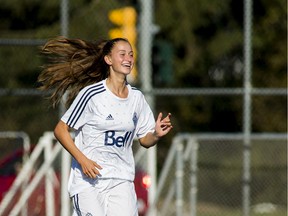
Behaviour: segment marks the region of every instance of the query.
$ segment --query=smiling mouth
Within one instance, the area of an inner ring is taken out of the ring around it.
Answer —
[[[123,67],[130,68],[131,70],[132,66],[131,64],[130,64],[122,64]]]

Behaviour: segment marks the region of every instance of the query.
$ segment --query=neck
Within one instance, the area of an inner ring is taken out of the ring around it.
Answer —
[[[126,98],[128,95],[128,89],[126,85],[126,80],[124,79],[113,79],[110,77],[108,77],[106,81],[106,84],[110,91],[117,96],[122,98]]]

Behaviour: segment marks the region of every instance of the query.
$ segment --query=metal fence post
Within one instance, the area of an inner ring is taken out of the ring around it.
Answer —
[[[52,167],[49,167],[45,175],[45,193],[46,215],[49,216],[54,216],[55,214],[54,196],[53,183],[53,171]],[[47,142],[44,148],[44,157],[45,161],[49,161],[52,156],[51,153],[53,149],[53,143],[51,142]]]
[[[182,216],[183,214],[183,174],[184,174],[183,170],[184,166],[183,147],[183,141],[182,141],[177,144],[176,153],[176,169],[175,173],[176,185],[176,216]]]
[[[250,172],[251,148],[251,91],[252,87],[251,80],[251,59],[252,53],[251,48],[252,14],[252,0],[244,0],[244,60],[244,93],[243,97],[244,102],[243,107],[243,131],[244,135],[243,144],[243,201],[242,199],[243,207],[243,216],[249,216],[250,212],[250,186],[251,176]]]
[[[61,216],[67,216],[71,215],[70,212],[70,202],[67,187],[64,187],[64,185],[67,185],[69,176],[71,158],[68,152],[63,148],[62,147],[61,158],[61,209]],[[61,0],[60,14],[61,20],[61,35],[64,36],[68,36],[69,24],[69,0]],[[64,106],[66,99],[66,95],[64,95],[62,99],[62,104],[61,102],[59,114],[61,116],[64,114],[65,110],[65,106]]]
[[[189,145],[192,145],[190,161],[190,182],[191,186],[190,191],[190,208],[191,216],[196,216],[197,214],[197,175],[197,171],[198,167],[197,166],[198,148],[198,143],[194,138],[190,138],[190,139],[188,142]]]
[[[139,76],[141,83],[141,87],[144,92],[147,101],[150,105],[153,112],[154,110],[154,98],[151,93],[152,89],[152,74],[151,55],[152,51],[153,27],[152,19],[153,15],[153,0],[139,0],[141,5],[140,25],[139,38]],[[155,199],[156,194],[157,180],[157,171],[156,167],[157,155],[157,145],[147,150],[147,168],[148,172],[151,177],[151,185],[149,189],[148,199],[149,205],[153,206],[153,203]],[[149,215],[152,216],[156,215],[156,209],[150,209]]]

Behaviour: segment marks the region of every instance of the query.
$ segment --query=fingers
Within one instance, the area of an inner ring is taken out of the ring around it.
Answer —
[[[101,171],[102,167],[101,166],[96,163],[94,164],[96,169],[100,169]]]
[[[169,130],[166,132],[169,132],[171,128],[172,130],[173,127],[171,123],[166,123],[162,125],[161,126],[162,131],[164,131]]]
[[[161,112],[160,112],[157,119],[158,125],[160,128],[158,130],[156,129],[157,130],[157,134],[161,136],[162,136],[168,133],[173,127],[171,123],[170,117],[172,116],[171,113],[167,113],[169,114],[164,118],[161,121],[162,116],[163,116]]]
[[[167,113],[169,114],[163,119],[162,120],[163,115],[161,111],[158,115],[157,120],[158,121],[162,123],[170,122],[170,118],[172,114],[171,113]]]
[[[82,168],[84,175],[90,178],[95,178],[100,175],[101,175],[99,170],[100,170],[103,168],[95,162],[91,160],[89,161],[93,163],[91,163],[85,167],[83,168],[82,166]]]
[[[157,120],[158,122],[162,122],[161,121],[163,115],[161,111],[158,115]]]
[[[168,113],[168,114],[164,120],[166,124],[167,123],[170,122],[171,113]]]
[[[170,121],[171,113],[167,113],[169,114],[162,120],[161,121],[162,124],[161,127],[166,126],[170,126],[171,124],[171,119]]]
[[[85,175],[90,178],[96,178],[98,174],[99,175],[100,174],[96,167],[94,168],[93,168],[88,171],[84,172]]]

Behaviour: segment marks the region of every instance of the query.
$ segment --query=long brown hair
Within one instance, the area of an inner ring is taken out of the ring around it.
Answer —
[[[60,102],[63,95],[67,92],[66,106],[69,106],[81,89],[88,85],[101,81],[109,76],[109,67],[104,60],[104,57],[110,53],[114,45],[119,41],[125,41],[129,43],[127,39],[123,38],[117,38],[110,40],[103,40],[96,42],[92,42],[80,39],[70,39],[63,37],[58,37],[48,41],[41,49],[42,53],[49,56],[49,64],[43,65],[43,69],[38,78],[38,81],[40,85],[39,90],[48,90],[52,92],[50,98],[54,107]]]

